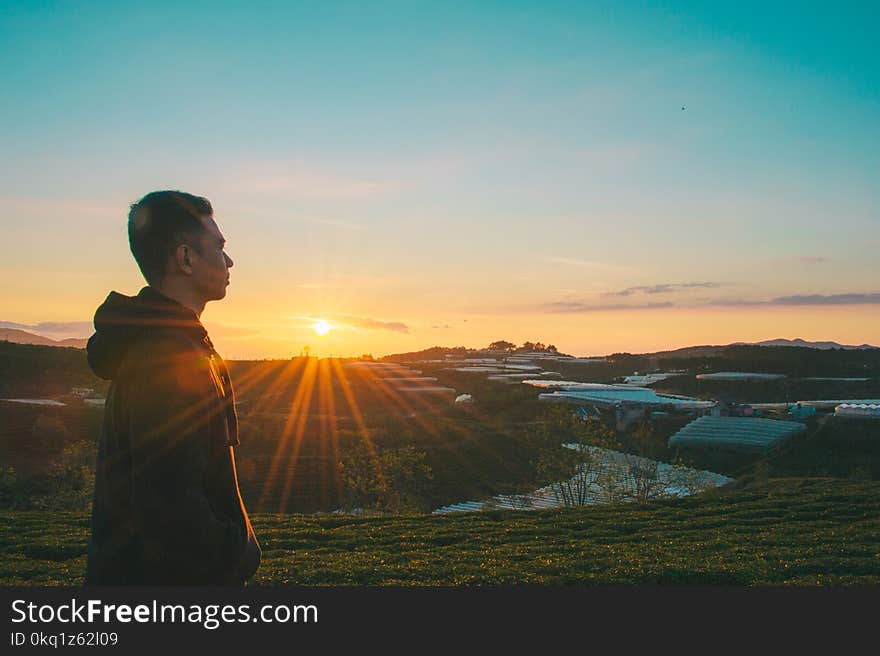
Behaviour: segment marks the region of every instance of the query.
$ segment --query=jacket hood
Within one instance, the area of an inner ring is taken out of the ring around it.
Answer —
[[[206,331],[192,310],[163,295],[147,285],[135,296],[131,297],[112,291],[96,311],[94,318],[95,332],[88,341],[86,349],[89,365],[96,375],[104,379],[113,379],[130,346],[146,333],[153,334],[182,332],[195,341],[205,343],[208,349],[214,351]]]

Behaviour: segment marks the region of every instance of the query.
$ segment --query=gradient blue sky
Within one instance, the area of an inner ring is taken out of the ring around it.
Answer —
[[[878,3],[728,3],[589,3],[253,2],[248,3],[6,2],[0,9],[0,320],[24,323],[86,321],[110,289],[133,294],[141,284],[124,236],[127,205],[153,188],[179,188],[210,197],[236,263],[227,301],[209,306],[204,319],[230,356],[287,356],[307,343],[319,354],[389,353],[440,344],[478,346],[496,338],[551,341],[565,351],[586,354],[781,337],[880,343],[880,56],[874,42]],[[319,316],[338,328],[320,339],[307,326]]]

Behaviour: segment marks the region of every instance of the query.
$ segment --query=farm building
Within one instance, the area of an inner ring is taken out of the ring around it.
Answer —
[[[791,418],[804,419],[816,415],[816,408],[812,405],[797,403],[789,407],[788,414]]]
[[[649,374],[640,375],[636,374],[624,377],[623,384],[629,385],[642,386],[640,387],[648,386],[679,374],[665,373],[651,373]]]
[[[548,388],[568,390],[583,389],[594,389],[612,387],[624,387],[597,383],[587,383],[574,381],[554,380],[546,380],[529,379],[521,381],[524,384],[540,388]]]
[[[795,434],[805,429],[805,425],[797,422],[748,417],[723,417],[705,416],[694,420],[669,438],[668,445],[672,447],[678,447],[753,453],[769,453]]]
[[[798,401],[798,404],[812,406],[819,410],[830,410],[835,408],[840,405],[880,405],[880,399],[837,399],[835,400],[806,400]]]
[[[622,385],[609,385],[594,383],[581,383],[572,386],[568,385],[557,391],[539,394],[539,400],[549,402],[575,403],[579,405],[591,405],[597,407],[613,408],[615,417],[615,430],[624,431],[635,422],[644,418],[649,411],[666,408],[672,408],[683,411],[717,412],[717,401],[701,400],[695,398],[668,394],[658,394],[653,389]]]
[[[456,395],[456,389],[442,386],[416,385],[418,386],[396,386],[393,388],[396,392],[411,393],[445,394]]]
[[[808,381],[822,381],[857,382],[866,382],[870,380],[870,378],[864,377],[806,377],[801,380]]]
[[[880,404],[872,403],[864,403],[860,404],[844,403],[835,408],[834,417],[841,417],[880,419]]]
[[[714,381],[762,381],[777,380],[787,377],[783,374],[775,374],[744,372],[735,372],[726,371],[704,374],[698,374],[695,379]]]
[[[409,383],[418,383],[437,382],[437,377],[422,377],[416,376],[414,377],[380,377],[380,380],[387,382],[394,382],[398,383],[402,382]]]
[[[689,397],[657,393],[651,389],[620,385],[582,384],[579,386],[570,388],[566,386],[561,390],[549,393],[543,393],[539,395],[539,400],[551,402],[565,402],[582,404],[586,403],[602,406],[630,405],[643,407],[668,406],[691,410],[711,409],[716,405],[716,401],[705,401]]]

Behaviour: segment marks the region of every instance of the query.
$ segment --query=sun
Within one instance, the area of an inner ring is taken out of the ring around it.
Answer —
[[[322,319],[315,322],[311,327],[318,335],[323,336],[330,332],[334,327],[329,323]]]

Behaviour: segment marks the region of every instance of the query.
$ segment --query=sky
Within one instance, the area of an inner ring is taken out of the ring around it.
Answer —
[[[129,205],[154,189],[179,189],[210,198],[234,264],[226,300],[208,304],[202,318],[221,354],[231,358],[291,357],[308,347],[314,356],[382,355],[438,345],[480,347],[498,339],[552,343],[561,351],[581,356],[782,338],[880,344],[880,55],[872,37],[880,15],[878,3],[792,3],[388,2],[8,2],[0,13],[0,322],[42,327],[49,337],[88,336],[94,311],[111,290],[134,295],[144,283],[127,246],[126,219]],[[310,327],[320,319],[334,327],[323,337]]]

